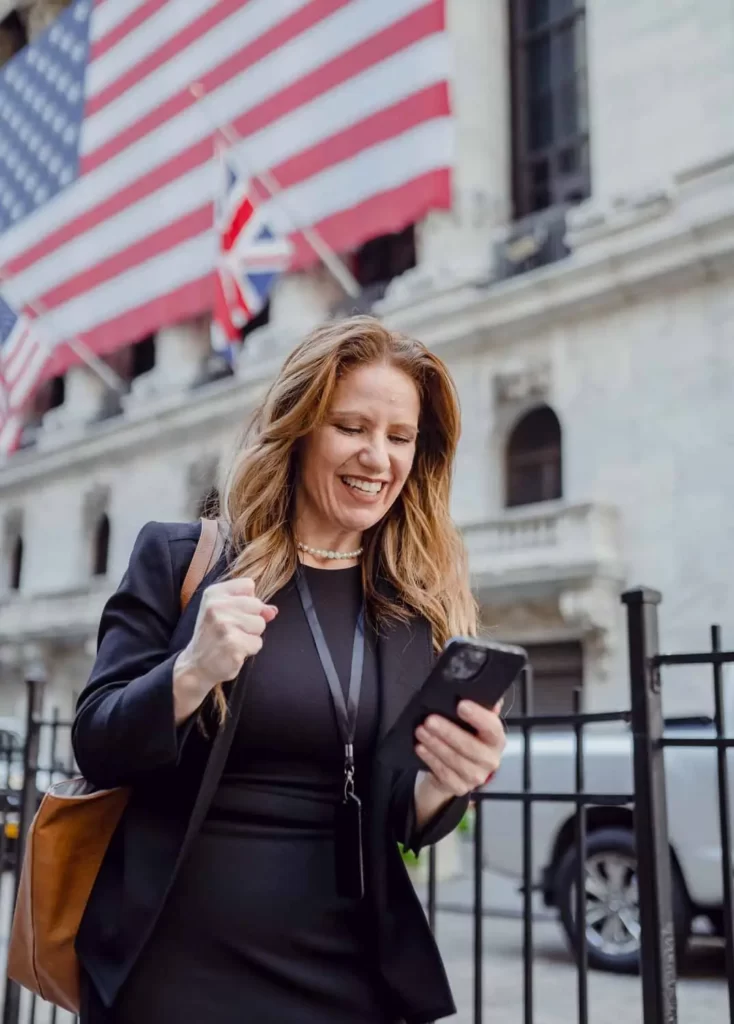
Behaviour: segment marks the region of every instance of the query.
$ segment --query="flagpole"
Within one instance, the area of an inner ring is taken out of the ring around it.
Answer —
[[[238,153],[236,159],[243,164],[243,168],[248,177],[255,177],[261,182],[272,199],[280,203],[288,214],[294,229],[302,234],[315,253],[348,295],[356,299],[361,294],[361,287],[347,266],[313,226],[298,226],[295,218],[282,196],[282,189],[271,170],[252,171]],[[212,125],[225,139],[231,146],[244,141],[231,124],[218,125],[211,121]],[[195,82],[188,88],[197,102],[205,96],[205,89],[201,82]]]
[[[61,343],[66,344],[88,368],[98,376],[107,387],[122,394],[127,391],[127,386],[121,377],[101,359],[83,342],[75,335]],[[51,315],[45,310],[41,304],[33,300],[24,304],[24,308],[28,308],[37,317],[47,318]],[[10,280],[10,276],[0,267],[0,285]]]

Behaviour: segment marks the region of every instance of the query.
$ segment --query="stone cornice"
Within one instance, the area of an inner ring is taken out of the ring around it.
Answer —
[[[0,498],[27,484],[32,485],[40,478],[46,480],[71,472],[78,471],[91,464],[121,457],[130,458],[142,449],[174,447],[182,437],[199,428],[206,430],[236,430],[272,379],[277,369],[277,362],[267,360],[244,368],[237,377],[214,382],[193,391],[164,396],[136,407],[134,414],[130,412],[95,425],[80,426],[80,433],[69,431],[69,440],[47,449],[40,448],[17,453],[0,470]]]
[[[734,275],[734,155],[677,177],[668,186],[618,200],[602,209],[590,202],[569,214],[568,240],[573,253],[564,260],[514,278],[482,284],[457,282],[441,288],[441,281],[427,282],[425,270],[418,272],[417,294],[411,302],[410,285],[397,288],[379,306],[380,315],[393,327],[416,335],[441,353],[473,351],[494,341],[501,342],[559,321],[612,308],[643,297],[650,292]]]

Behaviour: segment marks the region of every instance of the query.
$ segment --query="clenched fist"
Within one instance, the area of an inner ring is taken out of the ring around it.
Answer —
[[[174,711],[177,726],[197,710],[208,694],[217,684],[231,680],[237,676],[246,658],[256,654],[262,647],[264,630],[277,614],[277,607],[265,604],[254,595],[254,582],[247,577],[210,585],[204,592],[191,640],[175,661],[173,673]]]

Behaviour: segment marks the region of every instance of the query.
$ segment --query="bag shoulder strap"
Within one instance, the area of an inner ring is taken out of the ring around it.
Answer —
[[[184,611],[196,590],[204,578],[216,563],[222,552],[224,544],[224,538],[217,520],[201,518],[201,531],[197,545],[181,588],[181,611]]]

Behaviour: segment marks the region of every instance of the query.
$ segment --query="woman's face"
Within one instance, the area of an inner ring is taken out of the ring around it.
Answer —
[[[338,382],[325,422],[304,439],[300,469],[300,488],[298,498],[299,539],[309,543],[308,533],[360,534],[377,523],[387,512],[400,494],[411,469],[415,453],[420,411],[420,399],[415,383],[402,371],[385,363],[356,367]]]

